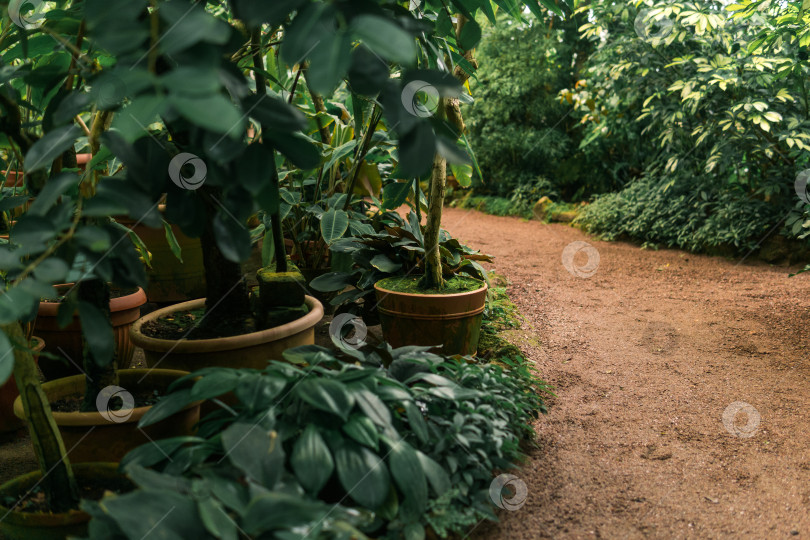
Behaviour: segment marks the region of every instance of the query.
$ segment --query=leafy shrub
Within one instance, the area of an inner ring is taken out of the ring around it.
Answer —
[[[122,464],[134,474],[141,490],[111,499],[142,503],[157,484],[170,493],[174,505],[190,529],[214,534],[226,515],[250,534],[275,534],[274,538],[291,538],[291,527],[313,528],[324,533],[354,528],[379,538],[423,538],[426,525],[442,536],[485,518],[495,519],[488,492],[493,470],[510,468],[522,455],[520,439],[531,431],[530,424],[543,406],[544,382],[498,365],[441,357],[419,347],[366,349],[336,353],[315,345],[286,350],[284,359],[296,365],[274,362],[264,370],[206,368],[184,378],[142,419],[141,426],[157,422],[197,399],[216,399],[231,391],[235,401],[201,420],[198,436],[168,439],[144,445],[129,454]],[[122,504],[109,504],[110,498],[89,507],[113,532],[125,527],[133,514]],[[325,512],[324,503],[338,504],[328,523],[319,523]],[[118,538],[114,533],[103,536],[98,527],[93,538]],[[143,467],[154,467],[160,472],[144,472]],[[285,517],[279,525],[276,517],[280,511]]]
[[[533,197],[532,203],[544,195],[569,200],[604,191],[612,184],[595,181],[587,157],[577,150],[582,136],[574,128],[578,120],[569,112],[569,107],[558,100],[557,95],[562,89],[573,86],[579,78],[579,68],[592,45],[580,39],[576,29],[584,20],[580,16],[542,21],[530,15],[526,24],[503,20],[487,30],[477,54],[481,65],[470,87],[476,99],[468,114],[470,136],[483,176],[475,185],[477,193],[509,198],[513,191],[527,186],[538,191]]]
[[[583,226],[585,230],[610,241],[623,237],[639,241],[647,245],[660,245],[695,251],[706,250],[715,247],[730,247],[739,254],[755,248],[758,242],[780,218],[777,207],[753,196],[748,191],[712,183],[710,178],[694,178],[692,182],[669,182],[646,177],[632,183],[622,191],[599,196],[592,204],[585,206],[575,222]]]

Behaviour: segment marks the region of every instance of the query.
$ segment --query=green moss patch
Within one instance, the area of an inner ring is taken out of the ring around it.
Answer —
[[[484,282],[468,276],[455,276],[445,281],[445,287],[441,289],[434,288],[426,289],[420,287],[419,283],[422,277],[420,274],[416,276],[394,277],[386,278],[377,283],[379,286],[385,289],[403,293],[420,294],[452,294],[475,291],[481,288],[484,284]]]

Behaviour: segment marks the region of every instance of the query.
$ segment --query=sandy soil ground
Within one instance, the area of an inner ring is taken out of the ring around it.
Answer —
[[[806,336],[810,305],[810,274],[789,278],[789,268],[687,254],[676,250],[647,251],[629,244],[598,242],[571,228],[450,209],[445,213],[445,228],[465,242],[496,257],[495,269],[511,280],[510,292],[526,320],[523,329],[514,336],[541,376],[556,387],[549,414],[537,421],[538,445],[517,475],[527,486],[525,505],[514,511],[500,510],[500,524],[481,524],[470,536],[482,539],[583,538],[775,538],[810,536],[810,369]]]

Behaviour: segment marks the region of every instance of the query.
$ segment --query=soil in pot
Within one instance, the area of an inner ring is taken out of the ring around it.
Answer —
[[[42,358],[40,365],[41,371],[47,380],[53,380],[82,373],[81,367],[83,358],[81,324],[77,315],[73,319],[66,327],[60,327],[56,318],[60,302],[60,297],[53,300],[44,300],[40,303],[34,332],[45,340],[45,352],[53,354],[60,359]],[[116,344],[118,367],[122,369],[128,368],[131,363],[134,352],[134,348],[129,337],[129,328],[140,316],[140,308],[146,301],[146,295],[142,289],[132,290],[112,289],[111,294],[110,309]],[[73,285],[58,286],[65,290]]]
[[[175,436],[191,435],[199,418],[199,401],[160,422],[142,429],[136,426],[155,401],[148,396],[159,396],[165,394],[169,385],[188,372],[163,369],[128,369],[119,371],[119,388],[114,390],[106,400],[102,398],[99,403],[99,410],[92,412],[64,412],[53,410],[53,416],[68,449],[71,462],[118,461],[128,452],[139,445],[152,441]],[[42,387],[50,403],[58,405],[53,409],[67,409],[76,411],[85,391],[85,375],[78,375],[44,383]],[[135,407],[121,408],[121,401],[140,395],[140,405],[135,398]],[[20,398],[14,402],[14,412],[17,417],[25,418]]]
[[[51,513],[45,504],[44,497],[36,487],[41,478],[41,471],[36,471],[16,478],[0,486],[0,531],[6,540],[62,540],[68,536],[86,537],[90,515],[78,509],[63,513]],[[105,492],[125,493],[133,488],[132,484],[118,472],[118,463],[79,463],[72,466],[82,499],[100,500]]]
[[[434,351],[449,355],[460,354],[476,354],[486,298],[487,288],[485,283],[467,276],[456,276],[448,280],[444,289],[421,289],[418,285],[421,276],[389,277],[375,284],[377,309],[385,339],[394,347],[411,345],[432,346]]]
[[[20,394],[13,375],[0,388],[0,432],[7,432],[16,430],[23,427],[25,423],[14,415],[13,410],[13,404],[15,400]],[[30,338],[32,342],[30,347],[34,350],[33,358],[34,362],[38,364],[39,358],[39,354],[43,349],[46,343],[40,338],[35,336]]]
[[[131,335],[133,343],[143,349],[147,365],[192,371],[210,366],[241,367],[263,369],[269,360],[283,360],[282,352],[289,348],[314,343],[314,328],[323,316],[323,308],[318,300],[310,296],[305,296],[306,312],[302,317],[299,313],[294,320],[262,330],[223,337],[190,339],[184,336],[195,323],[185,313],[198,317],[204,313],[205,299],[193,300],[158,310],[143,317],[132,326]],[[157,335],[174,335],[180,338],[153,337]],[[152,324],[160,319],[164,321]]]

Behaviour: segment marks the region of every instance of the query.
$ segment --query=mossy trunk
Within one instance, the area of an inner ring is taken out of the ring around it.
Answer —
[[[428,201],[428,211],[424,236],[425,262],[425,273],[419,285],[426,289],[434,288],[439,289],[443,288],[445,283],[442,274],[441,258],[439,247],[439,240],[441,225],[442,210],[446,186],[446,160],[437,153],[434,157],[433,163]]]
[[[83,366],[86,377],[86,384],[84,397],[80,410],[84,412],[93,412],[97,411],[96,401],[99,393],[108,386],[118,385],[117,366],[117,347],[113,348],[113,359],[101,358],[97,356],[98,352],[93,350],[83,334]],[[77,297],[80,302],[86,302],[92,305],[104,315],[107,321],[110,321],[110,287],[105,281],[97,279],[83,280],[77,285]],[[111,323],[108,328],[95,328],[89,330],[93,332],[113,332]],[[114,340],[114,335],[109,338]]]
[[[20,394],[27,421],[27,425],[42,474],[42,480],[40,485],[53,512],[64,512],[78,507],[79,495],[68,455],[65,450],[64,443],[53,418],[50,406],[40,384],[38,371],[30,351],[23,347],[27,345],[20,323],[2,325],[2,330],[14,345],[18,345],[14,350],[14,375]]]

